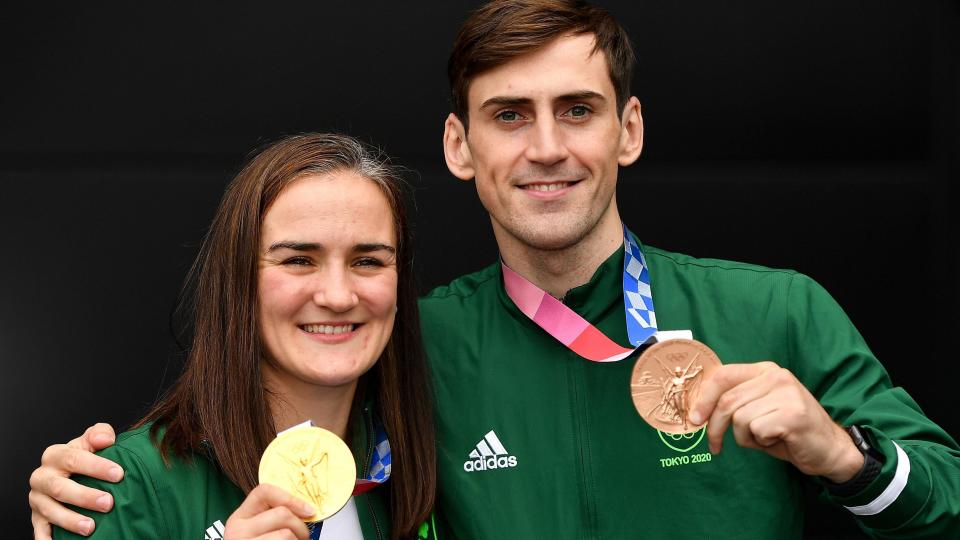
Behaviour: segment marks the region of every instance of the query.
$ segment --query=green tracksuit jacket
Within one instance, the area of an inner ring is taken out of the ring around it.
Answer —
[[[243,492],[222,473],[216,463],[203,454],[195,454],[189,462],[173,457],[169,466],[163,463],[159,450],[150,442],[149,425],[120,434],[114,445],[97,453],[121,465],[126,473],[121,482],[115,484],[77,476],[79,483],[113,493],[115,508],[106,514],[72,508],[96,521],[96,529],[91,537],[107,539],[198,539],[212,540],[222,538],[226,521],[246,497]],[[390,521],[385,489],[378,488],[354,497],[364,538],[368,540],[390,539]],[[363,413],[364,421],[355,423],[352,448],[359,473],[365,475],[370,463],[361,461],[369,457],[373,441],[365,435],[371,429],[367,408]],[[53,539],[85,538],[55,527]]]
[[[437,397],[439,484],[438,519],[442,538],[551,538],[787,539],[801,537],[803,521],[801,482],[810,481],[789,464],[755,450],[740,448],[728,431],[721,454],[711,457],[702,430],[689,438],[667,436],[644,423],[633,406],[629,384],[636,355],[615,363],[593,363],[580,358],[533,323],[506,297],[498,264],[438,288],[421,301],[424,331]],[[859,494],[842,500],[823,495],[831,503],[849,507],[862,528],[879,538],[960,538],[960,451],[952,438],[925,416],[904,389],[896,388],[836,302],[814,281],[798,273],[724,261],[693,258],[645,246],[659,330],[689,329],[727,362],[774,361],[793,372],[841,425],[862,425],[886,459],[881,475]],[[622,295],[623,251],[619,250],[598,269],[589,283],[568,292],[565,303],[620,344],[627,344]]]

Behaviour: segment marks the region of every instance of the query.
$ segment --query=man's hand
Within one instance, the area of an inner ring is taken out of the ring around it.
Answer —
[[[736,442],[743,447],[759,449],[773,456],[791,463],[806,475],[823,476],[836,483],[842,483],[856,475],[863,465],[863,457],[843,428],[834,422],[816,399],[791,372],[771,362],[752,364],[728,364],[720,367],[702,386],[697,404],[691,409],[690,420],[697,425],[708,419],[707,433],[711,453],[721,452],[724,433],[731,425]]]
[[[51,523],[73,532],[86,536],[92,533],[95,527],[94,520],[65,508],[61,503],[67,503],[91,510],[103,512],[109,511],[113,505],[113,498],[109,493],[79,485],[68,477],[73,474],[80,474],[114,483],[122,479],[124,470],[116,464],[92,453],[112,445],[115,440],[114,430],[109,424],[99,423],[87,429],[83,435],[67,443],[50,446],[43,453],[40,467],[33,472],[30,478],[29,502],[32,510],[31,519],[36,540],[51,540]]]
[[[228,519],[225,526],[224,538],[230,540],[256,539],[261,540],[308,540],[309,532],[302,519],[313,515],[316,510],[280,488],[269,484],[260,484],[249,493],[244,501]]]

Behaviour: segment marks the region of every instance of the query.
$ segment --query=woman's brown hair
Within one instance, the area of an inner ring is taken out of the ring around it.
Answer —
[[[261,362],[265,354],[258,323],[258,264],[263,216],[285,187],[298,178],[347,170],[370,180],[380,188],[392,208],[398,240],[397,253],[398,276],[397,311],[393,332],[378,362],[360,378],[356,400],[372,398],[391,442],[392,476],[382,489],[389,489],[393,537],[411,536],[430,513],[434,500],[436,481],[432,398],[421,340],[412,265],[413,256],[405,203],[406,191],[400,170],[379,152],[350,137],[333,134],[304,134],[283,138],[254,153],[227,188],[183,289],[192,335],[184,371],[170,390],[136,425],[153,421],[153,437],[161,427],[166,430],[158,444],[165,458],[171,454],[187,458],[194,452],[212,452],[224,474],[246,493],[256,486],[259,457],[276,433],[261,374]]]

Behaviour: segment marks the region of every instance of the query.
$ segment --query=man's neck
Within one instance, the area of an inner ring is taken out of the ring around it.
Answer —
[[[554,250],[540,249],[523,243],[495,225],[494,230],[503,261],[510,268],[554,297],[562,299],[568,291],[588,282],[602,263],[623,245],[622,225],[615,207],[582,239],[569,247]]]

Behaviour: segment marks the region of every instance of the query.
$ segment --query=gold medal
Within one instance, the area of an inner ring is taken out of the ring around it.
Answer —
[[[317,513],[303,521],[310,522],[323,521],[343,508],[352,494],[356,480],[356,467],[352,453],[345,443],[334,434],[324,429],[312,426],[293,429],[279,435],[266,448],[259,464],[259,482],[278,486],[313,506]]]
[[[631,393],[635,407],[642,418],[653,427],[665,433],[674,434],[688,434],[701,429],[703,425],[693,425],[688,418],[690,408],[697,402],[702,384],[721,364],[719,358],[709,347],[695,340],[673,339],[654,344],[646,349],[638,359],[633,369],[631,379]]]

